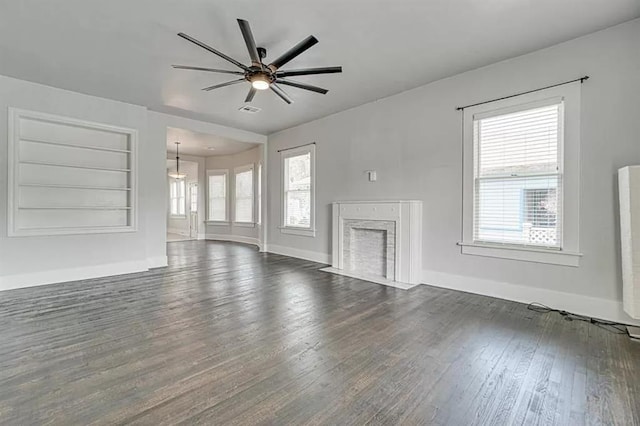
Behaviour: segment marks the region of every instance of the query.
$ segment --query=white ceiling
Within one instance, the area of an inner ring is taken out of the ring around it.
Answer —
[[[327,0],[314,2],[295,0],[135,0],[88,1],[84,0],[17,0],[0,2],[0,74],[99,96],[147,106],[153,110],[214,122],[266,134],[396,93],[454,74],[551,45],[640,16],[640,0]],[[235,18],[248,19],[259,45],[268,48],[267,61],[276,57],[311,33],[321,42],[283,67],[297,68],[342,65],[345,73],[296,78],[331,90],[325,96],[293,88],[286,89],[296,103],[287,105],[269,91],[258,93],[253,104],[263,110],[255,115],[238,111],[248,90],[248,83],[204,93],[200,88],[232,79],[224,75],[172,69],[171,63],[234,69],[232,65],[175,35],[182,31],[245,63],[250,62]]]
[[[180,142],[180,154],[199,156],[205,157],[210,156],[232,155],[259,146],[257,144],[241,142],[209,134],[194,132],[186,129],[174,128],[169,127],[167,130],[167,151],[170,153],[176,153],[176,141]]]

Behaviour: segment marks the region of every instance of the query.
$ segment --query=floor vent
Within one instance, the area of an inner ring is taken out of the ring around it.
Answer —
[[[240,107],[239,110],[240,111],[248,113],[253,113],[251,114],[261,111],[261,109],[250,105],[244,105]]]

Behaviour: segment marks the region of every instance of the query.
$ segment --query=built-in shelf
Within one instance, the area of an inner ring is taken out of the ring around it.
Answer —
[[[20,206],[19,209],[28,210],[131,210],[131,207],[123,206],[27,206]]]
[[[37,229],[42,230],[53,230],[58,231],[62,230],[85,229],[93,229],[96,227],[93,225],[75,225],[72,227],[50,227],[46,226],[37,228]],[[102,225],[99,227],[106,229],[120,229],[123,227],[120,225]]]
[[[18,186],[35,187],[53,188],[70,189],[78,189],[97,190],[120,191],[131,191],[131,187],[110,187],[92,186],[74,185],[52,184],[26,183],[22,183]]]
[[[104,233],[106,232],[111,233],[132,232],[121,225],[101,225],[97,230],[95,225],[75,225],[71,227],[67,226],[57,227],[45,226],[32,229],[33,231],[42,232],[47,232],[53,235],[78,234],[77,230],[82,230],[82,233]]]
[[[31,111],[9,108],[8,127],[8,201],[7,234],[11,237],[54,235],[135,232],[137,219],[137,131],[133,129]]]
[[[88,166],[67,164],[54,163],[41,161],[20,161],[20,164],[24,164],[39,165],[59,167],[74,168],[93,170],[107,171],[118,172],[130,172],[130,169],[109,168],[103,167]]]
[[[25,138],[23,137],[19,140],[27,142],[52,145],[68,147],[82,149],[100,151],[122,153],[130,153],[130,150],[111,148],[95,146],[75,144],[71,143],[51,141],[41,139],[29,138]]]

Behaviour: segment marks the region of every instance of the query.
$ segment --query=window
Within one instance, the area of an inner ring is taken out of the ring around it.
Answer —
[[[560,214],[562,186],[561,131],[563,116],[562,102],[505,114],[474,119],[475,194],[474,205],[474,241],[562,248],[562,218]]]
[[[253,172],[253,165],[251,165],[235,169],[235,222],[253,224],[254,204],[254,200],[253,195],[254,191]]]
[[[7,218],[7,236],[23,236],[131,232],[136,230],[137,211],[136,207],[137,195],[136,160],[137,131],[88,121],[31,111],[8,108],[8,141],[7,170],[1,171],[8,177]]]
[[[170,183],[170,212],[171,216],[185,216],[186,201],[185,194],[185,183],[184,179],[177,180],[173,178]]]
[[[260,163],[258,164],[257,175],[257,223],[260,224],[262,220],[261,218],[262,214],[262,196],[261,198],[262,192],[262,164]]]
[[[557,218],[558,208],[557,210],[558,196],[556,188],[547,188],[545,189],[524,189],[524,195],[525,214],[524,223],[534,227],[543,228],[555,228],[557,225]]]
[[[228,207],[227,199],[228,189],[228,172],[225,170],[207,170],[208,201],[207,221],[215,222],[225,222],[228,220],[227,215]]]
[[[314,215],[315,203],[314,195],[315,177],[315,145],[307,145],[307,146],[286,151],[282,151],[283,189],[283,224],[282,231],[296,234],[313,236],[315,231]]]
[[[555,88],[468,108],[464,112],[464,140],[465,177],[463,199],[463,230],[462,253],[573,266],[578,265],[579,183],[580,167],[579,144],[579,84]]]
[[[198,188],[197,184],[194,183],[190,185],[190,212],[197,213],[198,197]]]

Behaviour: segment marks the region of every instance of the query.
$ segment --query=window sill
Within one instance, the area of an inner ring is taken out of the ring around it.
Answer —
[[[458,245],[462,247],[462,254],[499,258],[539,263],[551,264],[574,267],[578,267],[582,255],[581,253],[558,250],[552,250],[523,247],[505,246],[477,243],[469,243],[459,242]]]
[[[185,215],[170,215],[170,219],[185,219],[188,217]]]
[[[281,233],[295,235],[306,236],[311,237],[315,237],[316,233],[315,229],[290,227],[281,226],[280,229]]]
[[[233,226],[240,227],[246,227],[253,228],[255,227],[255,223],[251,222],[233,222]]]
[[[212,220],[209,220],[205,221],[206,226],[207,225],[214,226],[227,226],[231,223],[228,221],[220,221]]]

